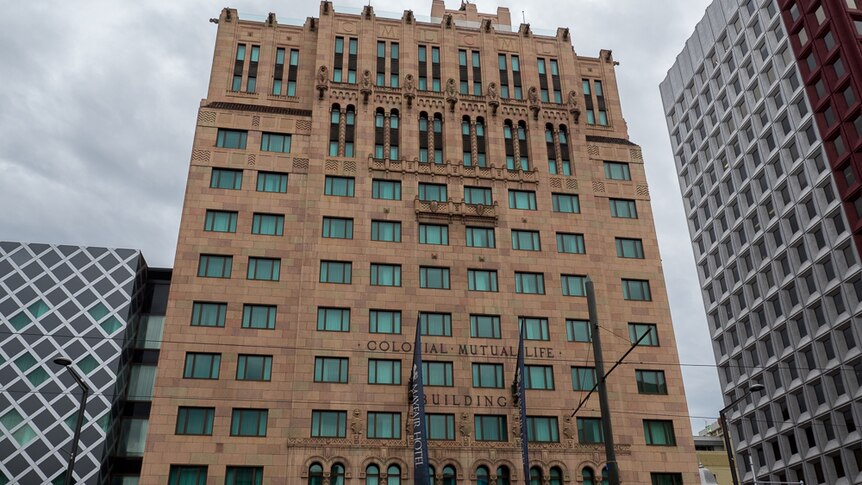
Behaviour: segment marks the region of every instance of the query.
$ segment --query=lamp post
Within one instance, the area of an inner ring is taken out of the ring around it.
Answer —
[[[53,360],[54,363],[67,369],[71,374],[82,390],[78,414],[69,456],[69,461],[66,472],[65,485],[71,485],[73,482],[73,472],[75,464],[81,430],[83,424],[84,414],[87,398],[90,390],[78,374],[71,365],[72,361],[68,358],[64,357],[58,357]]]
[[[765,389],[765,385],[758,383],[754,383],[748,387],[748,390],[743,395],[736,399],[719,411],[719,423],[721,427],[727,455],[729,461],[731,474],[733,485],[739,485],[736,467],[730,440],[729,431],[726,420],[725,413],[740,401],[747,397],[750,393],[761,391]]]

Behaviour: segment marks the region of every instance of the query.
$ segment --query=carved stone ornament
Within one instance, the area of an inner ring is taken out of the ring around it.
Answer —
[[[445,93],[446,95],[446,99],[450,106],[450,111],[454,112],[455,105],[458,101],[458,95],[454,78],[448,78],[446,85]]]
[[[581,111],[579,107],[578,94],[573,90],[568,93],[568,109],[572,116],[574,124],[578,124]]]
[[[534,86],[531,86],[528,91],[528,98],[529,108],[533,114],[534,120],[538,119],[538,115],[542,108],[538,93],[538,89]]]
[[[328,69],[325,65],[321,65],[318,70],[317,77],[317,81],[316,88],[319,93],[319,99],[322,100],[325,92],[328,90]]]
[[[361,79],[360,91],[363,96],[363,101],[366,105],[372,92],[371,71],[367,69],[363,71]]]
[[[413,74],[408,73],[405,77],[404,86],[404,96],[407,102],[408,108],[412,108],[412,102],[415,96],[416,87]]]
[[[490,82],[488,86],[487,91],[488,103],[492,110],[492,115],[496,117],[497,109],[499,106],[499,98],[497,90],[497,84],[494,82]]]

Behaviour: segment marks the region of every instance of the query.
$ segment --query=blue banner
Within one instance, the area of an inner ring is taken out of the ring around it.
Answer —
[[[528,445],[528,439],[526,409],[526,402],[524,374],[525,374],[524,353],[524,335],[526,331],[526,325],[522,324],[520,329],[519,346],[516,365],[515,376],[513,384],[513,391],[515,402],[519,407],[520,429],[522,460],[523,465],[524,481],[526,485],[530,485],[530,471]]]
[[[419,316],[417,316],[413,363],[409,383],[410,407],[410,416],[413,428],[413,441],[414,485],[429,485],[429,471],[425,406],[424,386],[422,372],[421,337]]]

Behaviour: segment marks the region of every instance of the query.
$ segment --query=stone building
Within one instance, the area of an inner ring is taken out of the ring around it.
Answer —
[[[377,15],[371,6],[345,13],[324,0],[318,16],[298,25],[282,25],[275,16],[249,20],[232,8],[221,11],[208,93],[198,116],[141,483],[399,484],[413,479],[406,385],[416,323],[422,332],[434,483],[514,483],[523,480],[517,418],[511,391],[520,324],[526,327],[527,409],[533,483],[600,483],[605,462],[596,396],[572,419],[572,410],[595,382],[583,282],[589,275],[597,285],[605,361],[614,362],[645,332],[653,332],[618,370],[608,380],[614,431],[624,483],[695,484],[698,472],[640,148],[629,140],[618,96],[612,52],[603,50],[595,58],[574,54],[568,28],[544,33],[524,24],[512,27],[507,9],[481,15],[471,3],[453,11],[434,0],[430,17]]]

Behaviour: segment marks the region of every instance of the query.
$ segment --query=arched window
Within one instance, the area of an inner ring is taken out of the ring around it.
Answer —
[[[526,123],[523,121],[519,121],[517,130],[520,159],[520,168],[525,171],[530,170],[530,163],[528,153],[528,146],[526,132]]]
[[[504,466],[497,467],[497,478],[496,485],[511,485],[510,473],[508,467]]]
[[[561,172],[564,175],[572,175],[572,171],[569,152],[568,141],[568,135],[566,125],[559,125],[558,138],[560,148]]]
[[[331,472],[330,485],[344,485],[345,481],[345,469],[343,465],[339,463],[335,463],[331,468]]]
[[[512,122],[511,120],[504,120],[504,146],[506,161],[506,168],[509,170],[516,170],[515,162],[514,139],[514,132]]]
[[[550,485],[563,485],[563,475],[561,469],[558,467],[553,467],[550,471]]]
[[[444,144],[442,123],[443,125],[443,118],[441,113],[435,113],[433,121],[434,143],[434,162],[437,164],[444,164],[443,151]]]
[[[389,148],[390,152],[389,156],[390,160],[399,160],[399,136],[400,131],[399,118],[399,110],[393,109],[390,114],[389,126],[390,132]]]
[[[490,481],[489,470],[486,466],[479,466],[476,471],[476,485],[490,485]]]
[[[462,141],[462,158],[464,166],[472,166],[471,144],[470,123],[470,117],[464,116],[461,123]]]
[[[377,108],[375,114],[375,142],[374,159],[384,159],[384,137],[385,123],[384,112],[383,108]]]
[[[478,117],[476,121],[476,133],[477,155],[477,165],[480,167],[487,167],[486,142],[484,119],[482,117]]]
[[[367,466],[366,471],[366,476],[365,485],[380,485],[380,471],[377,465],[372,464]]]
[[[428,114],[424,111],[419,114],[419,161],[423,163],[429,162],[429,125]]]
[[[316,462],[311,464],[308,471],[308,485],[323,485],[323,468],[321,464]]]
[[[595,485],[594,481],[595,477],[593,470],[589,467],[585,467],[582,471],[582,475],[583,485]]]
[[[436,474],[436,470],[433,465],[429,465],[429,484],[432,485],[435,483]]]
[[[352,105],[348,105],[346,111],[346,122],[344,146],[344,157],[354,157],[355,125],[355,107]]]
[[[443,470],[443,485],[455,485],[457,477],[456,469],[450,465],[446,465]]]
[[[340,104],[333,104],[331,110],[330,140],[329,149],[329,156],[338,156],[339,140],[339,129],[341,113],[340,112]]]
[[[543,475],[541,469],[538,467],[534,467],[530,469],[530,482],[529,480],[530,485],[543,485]]]
[[[390,465],[387,470],[387,485],[401,485],[401,471],[399,466],[395,465]]]
[[[608,467],[606,464],[602,469],[602,485],[608,485],[609,483],[609,474]]]

